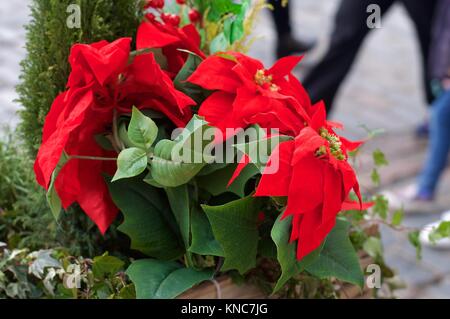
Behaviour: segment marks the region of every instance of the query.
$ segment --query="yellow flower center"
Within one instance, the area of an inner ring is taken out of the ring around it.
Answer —
[[[334,134],[330,133],[326,128],[321,128],[319,131],[320,136],[329,142],[330,153],[338,160],[342,161],[346,159],[346,158],[342,150],[342,143],[339,138],[339,137]],[[325,146],[321,146],[316,152],[316,156],[320,157],[326,154],[327,154],[327,149]]]
[[[267,85],[271,91],[276,92],[280,89],[276,84],[272,83],[273,79],[273,76],[271,75],[266,75],[266,70],[262,69],[261,69],[257,71],[255,75],[255,82],[260,86],[264,87]]]

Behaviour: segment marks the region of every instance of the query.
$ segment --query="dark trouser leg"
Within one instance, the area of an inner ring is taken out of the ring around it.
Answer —
[[[332,109],[333,102],[340,86],[350,70],[362,44],[364,39],[371,29],[368,28],[367,23],[368,14],[367,7],[371,4],[378,4],[381,8],[382,14],[386,13],[395,1],[393,0],[342,0],[335,19],[335,28],[331,37],[329,49],[321,61],[310,73],[303,83],[310,94],[313,102],[324,100],[327,106],[328,111]]]
[[[276,26],[276,30],[278,35],[278,38],[281,38],[286,35],[290,35],[291,33],[290,15],[289,6],[283,7],[281,4],[282,0],[269,0],[269,3],[275,8],[272,12],[274,20]]]
[[[431,85],[431,81],[429,77],[428,66],[429,65],[428,61],[431,39],[431,34],[434,14],[437,2],[436,0],[416,1],[418,0],[402,0],[403,3],[415,26],[422,54],[423,74],[424,85],[428,102],[430,104],[432,103],[434,98],[432,92]]]

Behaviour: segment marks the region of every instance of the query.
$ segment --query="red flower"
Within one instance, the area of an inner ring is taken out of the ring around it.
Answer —
[[[293,216],[291,240],[298,240],[297,258],[301,259],[318,248],[335,224],[337,214],[344,208],[354,207],[356,205],[349,205],[349,194],[353,189],[361,202],[361,197],[356,176],[352,168],[347,161],[347,152],[353,150],[361,144],[349,142],[335,134],[330,123],[326,121],[325,108],[320,103],[311,121],[311,125],[302,129],[300,133],[294,140],[281,143],[273,152],[265,172],[269,171],[276,160],[280,168],[273,174],[267,173],[263,174],[256,192],[256,196],[287,196],[287,206],[283,217]]]
[[[187,25],[182,28],[178,28],[174,19],[174,23],[163,23],[153,20],[154,21],[143,22],[138,29],[137,38],[137,49],[161,49],[164,56],[167,60],[167,70],[173,78],[178,73],[185,63],[188,56],[188,53],[179,50],[181,49],[186,50],[194,53],[205,59],[204,53],[200,50],[201,40],[200,36],[195,26],[192,24]]]
[[[309,120],[307,111],[311,106],[309,98],[299,81],[290,73],[302,58],[296,57],[289,57],[281,59],[270,69],[266,70],[260,61],[251,58],[242,54],[231,52],[210,57],[203,61],[188,81],[209,90],[215,91],[201,106],[199,112],[210,124],[225,132],[227,128],[245,128],[253,124],[257,124],[266,129],[279,129],[281,133],[289,135],[296,136]]]
[[[159,67],[151,53],[136,57],[133,63],[129,65],[131,38],[122,38],[110,44],[104,41],[90,45],[76,45],[72,48],[69,60],[73,69],[68,82],[68,90],[56,98],[46,119],[43,134],[43,141],[35,163],[35,173],[39,184],[48,189],[52,174],[59,162],[63,152],[73,157],[63,168],[56,179],[55,187],[65,209],[77,201],[81,207],[98,226],[100,230],[104,233],[116,216],[117,210],[110,197],[101,173],[115,174],[115,161],[81,160],[79,156],[98,157],[116,157],[117,153],[103,150],[95,141],[95,135],[110,130],[114,111],[119,114],[131,112],[132,106],[155,109],[165,114],[178,126],[183,126],[191,117],[189,106],[195,104],[191,99],[175,89],[170,79]]]

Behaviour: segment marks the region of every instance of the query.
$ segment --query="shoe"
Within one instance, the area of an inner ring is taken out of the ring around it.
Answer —
[[[301,54],[309,51],[313,49],[316,45],[316,40],[298,40],[291,36],[293,35],[285,35],[280,38],[278,42],[277,51],[277,57],[280,58],[288,56],[295,54]]]
[[[450,210],[442,215],[441,220],[430,224],[424,227],[421,231],[419,237],[419,239],[422,244],[422,245],[437,249],[441,249],[446,250],[450,249],[450,238],[443,238],[439,240],[435,241],[431,241],[430,239],[430,235],[432,231],[436,228],[443,222],[445,222],[450,221]]]
[[[404,188],[395,192],[391,191],[385,191],[381,193],[389,202],[389,209],[392,211],[396,211],[401,209],[407,214],[413,214],[434,213],[442,211],[442,207],[439,206],[434,200],[433,194],[426,194],[418,192],[416,185],[412,184],[407,186]]]

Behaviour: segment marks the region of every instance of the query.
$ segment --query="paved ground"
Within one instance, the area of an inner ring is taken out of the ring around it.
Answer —
[[[362,123],[372,129],[385,128],[389,133],[386,138],[393,141],[396,136],[406,136],[407,132],[425,117],[425,108],[420,83],[419,57],[411,25],[401,7],[397,7],[383,21],[383,28],[373,33],[369,38],[352,73],[344,85],[337,102],[335,118],[347,125],[347,134],[352,137],[363,137],[366,133],[359,127]],[[408,283],[408,288],[400,292],[399,296],[419,298],[450,298],[450,252],[440,252],[429,249],[424,249],[424,259],[420,262],[416,262],[414,250],[407,244],[404,235],[383,229],[383,236],[388,263],[398,270],[401,276]],[[17,121],[16,111],[20,106],[11,101],[16,98],[14,87],[18,81],[19,68],[18,64],[24,54],[24,34],[22,26],[27,20],[27,7],[29,0],[24,1],[0,1],[0,125],[15,125]],[[332,16],[339,1],[311,0],[292,1],[294,16],[295,33],[300,36],[319,37],[321,45],[315,51],[307,55],[299,71],[301,77],[320,56],[326,47],[333,21]],[[265,13],[261,18],[257,27],[257,36],[261,38],[254,44],[251,54],[262,59],[269,65],[274,61],[272,51],[275,39],[269,14]],[[414,182],[414,176],[420,166],[420,162],[424,148],[418,148],[417,155],[411,155],[401,160],[406,164],[417,163],[406,169],[399,166],[398,172],[389,172],[397,177],[387,187],[398,190]],[[429,213],[420,215],[406,217],[405,224],[411,227],[420,227],[436,218],[436,214]],[[446,176],[439,201],[446,204],[450,187],[450,171]],[[398,155],[395,147],[390,147],[387,153],[388,159]],[[401,138],[398,145],[402,145]]]

